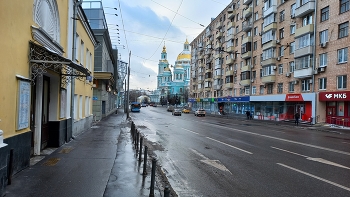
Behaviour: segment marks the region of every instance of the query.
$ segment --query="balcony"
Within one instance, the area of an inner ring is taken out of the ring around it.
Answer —
[[[250,36],[245,37],[242,41],[242,44],[244,44],[248,42],[252,42],[252,37]]]
[[[262,79],[262,83],[274,83],[276,80],[276,76],[274,75],[271,75],[267,76],[263,76]]]
[[[230,8],[226,11],[228,12],[227,17],[228,19],[232,19],[235,15],[236,13],[236,11],[231,8]]]
[[[200,84],[203,82],[203,78],[198,78],[197,83]]]
[[[225,86],[226,89],[232,89],[234,85],[233,82],[229,82],[231,83],[226,83]]]
[[[235,48],[232,46],[226,48],[226,52],[230,52],[229,53],[233,52]]]
[[[315,6],[315,1],[310,0],[310,1],[304,4],[297,8],[296,7],[295,13],[295,17],[299,17],[300,18],[310,13],[314,12]]]
[[[241,58],[244,59],[250,58],[252,53],[250,52],[252,51],[249,51],[243,54],[241,54]]]
[[[207,82],[212,81],[212,79],[213,78],[209,77],[204,80]]]
[[[206,67],[205,66],[205,64],[204,63],[200,63],[198,66],[198,68]]]
[[[251,7],[248,8],[243,11],[243,15],[246,19],[247,18],[252,15],[252,12],[253,8]]]
[[[235,39],[235,35],[233,34],[228,35],[226,37],[227,39],[225,40],[228,40]]]
[[[206,68],[205,73],[213,72],[212,71],[212,69],[210,68]]]
[[[294,54],[294,58],[296,58],[307,55],[314,53],[312,52],[313,50],[313,48],[310,44],[310,46],[304,47],[299,49],[295,49]]]
[[[215,75],[214,78],[215,79],[221,79],[222,77],[222,75],[218,74],[219,75]]]
[[[307,78],[312,77],[313,73],[313,71],[312,67],[307,68],[302,69],[294,70],[294,78]]]
[[[243,3],[243,5],[248,5],[253,1],[251,0],[244,0]]]
[[[272,64],[276,65],[277,63],[277,62],[276,58],[271,58],[264,60],[261,62],[261,66],[271,65]]]
[[[250,85],[251,81],[250,83],[250,79],[244,79],[246,80],[241,80],[239,83],[241,84],[239,85],[246,86]]]
[[[215,90],[220,90],[221,89],[221,85],[214,85],[213,88]]]
[[[263,15],[265,17],[273,13],[277,13],[277,5],[274,5],[268,8],[269,9],[264,10]]]
[[[217,28],[215,29],[220,29],[221,28],[223,23],[221,22],[217,22],[215,27]]]
[[[227,24],[227,28],[225,29],[228,29],[232,27],[235,27],[235,22],[228,22]]]
[[[241,73],[242,72],[250,71],[251,66],[249,65],[245,65],[247,66],[243,66],[241,69]]]
[[[198,93],[203,91],[203,88],[198,88],[197,90],[197,94]]]
[[[205,86],[204,91],[211,91],[211,87],[206,87]]]
[[[218,39],[222,37],[223,35],[223,33],[222,32],[218,32],[215,36],[216,39]]]
[[[227,71],[225,72],[225,76],[235,75],[236,73],[236,71],[232,70]]]
[[[209,32],[206,32],[206,37],[211,37],[212,36],[211,31],[207,31]]]
[[[242,25],[242,30],[246,32],[251,30],[253,27],[253,23],[250,21],[244,21]]]
[[[277,43],[276,40],[273,40],[269,42],[263,44],[263,50],[265,50],[269,48],[276,47],[277,47]]]
[[[268,25],[263,28],[263,32],[266,32],[273,29],[277,29],[277,23],[276,22],[272,22],[272,23]]]
[[[226,65],[229,65],[234,63],[234,59],[229,58],[231,59],[226,59]]]
[[[312,33],[314,32],[314,25],[312,24],[308,24],[310,25],[307,25],[297,29],[296,30],[294,37],[296,38],[305,34]]]

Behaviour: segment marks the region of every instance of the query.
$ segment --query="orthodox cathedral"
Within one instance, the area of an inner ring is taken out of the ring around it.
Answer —
[[[175,104],[186,103],[189,97],[190,73],[190,67],[191,55],[187,39],[185,40],[183,51],[177,56],[177,60],[175,62],[175,66],[169,65],[167,58],[167,54],[165,45],[164,45],[158,65],[157,85],[157,89],[151,97],[151,100],[158,103],[166,105],[167,103],[171,104]],[[173,72],[172,74],[171,68],[173,68]]]

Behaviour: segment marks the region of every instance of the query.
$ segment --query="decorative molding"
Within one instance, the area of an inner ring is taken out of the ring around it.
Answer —
[[[48,33],[40,27],[31,26],[32,31],[32,35],[33,39],[42,45],[46,48],[51,50],[61,56],[64,53],[63,48],[60,44],[55,41]]]

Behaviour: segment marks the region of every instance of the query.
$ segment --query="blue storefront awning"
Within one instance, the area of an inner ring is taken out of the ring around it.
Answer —
[[[219,98],[217,99],[218,103],[223,102],[249,102],[250,100],[250,96],[243,96],[241,97],[229,97]]]

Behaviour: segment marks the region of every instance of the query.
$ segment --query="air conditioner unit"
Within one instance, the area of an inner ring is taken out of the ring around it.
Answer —
[[[313,74],[315,75],[318,74],[318,70],[313,70]]]
[[[291,14],[291,17],[292,19],[295,18],[295,14]]]
[[[321,48],[325,48],[326,47],[328,42],[322,42],[324,43],[320,43]]]
[[[276,66],[272,66],[273,70],[276,70],[278,68]]]
[[[237,73],[237,70],[234,70],[234,73]]]
[[[325,68],[323,67],[319,67],[319,71],[322,72],[326,71],[325,70]]]
[[[280,44],[280,40],[276,40],[276,43],[279,44]]]
[[[262,36],[262,32],[259,32],[259,36]]]
[[[289,73],[288,71],[286,74],[286,77],[290,77],[291,75],[290,71]]]
[[[295,85],[299,83],[298,82],[300,81],[297,80],[293,81],[294,86]]]
[[[254,79],[251,79],[252,84],[254,81]]]
[[[281,57],[277,57],[277,61],[280,61],[281,59]]]
[[[309,78],[308,83],[312,84],[314,82],[312,81],[314,80],[310,79]]]

